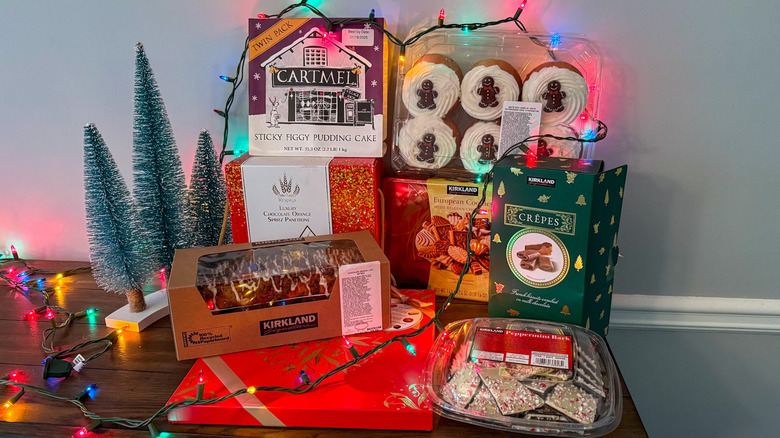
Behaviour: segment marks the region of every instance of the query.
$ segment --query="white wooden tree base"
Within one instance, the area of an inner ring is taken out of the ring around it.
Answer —
[[[135,313],[130,312],[128,304],[112,313],[105,318],[106,327],[120,329],[127,325],[127,331],[137,332],[141,331],[156,321],[169,314],[167,291],[166,289],[162,289],[145,296],[146,308],[144,311]]]

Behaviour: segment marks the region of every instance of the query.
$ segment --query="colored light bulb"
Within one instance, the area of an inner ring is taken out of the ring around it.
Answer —
[[[201,384],[205,383],[205,379],[203,374],[203,370],[201,369],[198,374],[198,383]]]
[[[310,385],[311,383],[309,377],[304,370],[301,370],[300,372],[300,376],[301,382],[307,385]]]
[[[10,248],[12,255],[15,260],[17,260],[19,259],[17,250],[16,249],[14,245],[10,245]]]
[[[369,19],[370,21],[374,21],[375,15],[375,9],[372,9],[369,15]]]
[[[252,394],[254,394],[256,392],[256,388],[252,386],[251,386],[247,388],[247,393]]]
[[[467,25],[463,25],[462,27],[462,31],[464,34],[468,34],[470,31],[469,26]]]
[[[7,401],[3,404],[3,409],[5,409],[9,408],[19,400],[24,393],[25,392],[24,388],[22,388]]]
[[[444,24],[445,13],[444,9],[441,9],[439,14],[438,21],[438,25],[441,26]]]
[[[62,273],[58,273],[55,277],[55,280],[59,280],[63,278],[63,274]]]
[[[413,345],[405,338],[400,338],[401,343],[404,345],[408,352],[414,356],[416,356],[416,352]]]
[[[261,13],[260,13],[256,15],[258,16],[257,17],[261,19],[264,19],[268,17],[265,14]]]
[[[519,7],[521,10],[524,9],[525,6],[527,2],[527,0],[523,0],[519,6]]]
[[[90,308],[86,310],[86,314],[87,316],[95,314],[100,309],[96,308]]]
[[[560,36],[556,33],[554,33],[551,39],[550,44],[550,48],[553,50],[557,50],[561,40]]]
[[[51,309],[47,309],[46,313],[45,315],[47,319],[52,319],[56,316],[55,312]]]

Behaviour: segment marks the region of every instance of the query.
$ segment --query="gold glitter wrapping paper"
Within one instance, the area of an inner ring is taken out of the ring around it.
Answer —
[[[373,158],[333,158],[328,165],[328,172],[332,234],[366,230],[381,244],[382,231],[382,216],[379,186],[381,179],[381,160]],[[246,210],[246,196],[252,196],[252,193],[245,193],[242,172],[242,168],[250,157],[247,153],[227,164],[225,169],[234,243],[245,243],[250,241],[247,223],[248,214],[253,214]],[[276,238],[298,237],[281,235]]]

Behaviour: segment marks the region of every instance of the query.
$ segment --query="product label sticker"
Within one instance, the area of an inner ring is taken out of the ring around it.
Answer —
[[[338,266],[340,267],[338,277],[341,302],[341,323],[343,336],[374,331],[382,329],[381,270],[379,261]]]
[[[483,359],[525,365],[562,369],[572,369],[572,336],[481,327],[477,327],[471,353],[471,359]]]
[[[342,43],[347,46],[370,46],[374,45],[374,31],[372,27],[371,29],[344,29],[342,33]]]
[[[504,102],[501,124],[499,147],[497,156],[501,156],[507,149],[531,136],[539,134],[542,104],[534,102]],[[514,153],[519,154],[524,152],[518,148]]]

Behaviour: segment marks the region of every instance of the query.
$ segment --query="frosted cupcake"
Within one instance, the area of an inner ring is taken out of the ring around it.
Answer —
[[[514,68],[508,63],[502,60],[488,59],[476,63],[465,75],[461,83],[461,105],[468,114],[476,119],[488,121],[497,119],[501,116],[504,101],[515,101],[519,98],[522,81]]]
[[[462,78],[462,72],[454,61],[442,55],[428,54],[417,60],[405,76],[403,85],[402,100],[410,115],[416,117],[427,115],[442,117],[452,111],[458,104],[460,93],[460,82]]]
[[[560,140],[550,137],[538,139],[536,154],[539,157],[579,158],[582,148],[582,143],[575,140]],[[540,135],[553,135],[557,137],[561,137],[578,138],[577,134],[571,127],[564,125],[540,125]]]
[[[398,146],[400,155],[405,163],[413,168],[429,169],[433,170],[438,169],[448,164],[456,151],[460,136],[457,126],[450,119],[427,115],[408,120],[400,129]]]
[[[585,109],[588,101],[588,86],[582,74],[573,65],[563,62],[550,62],[538,66],[530,72],[523,85],[522,100],[526,102],[538,102],[542,104],[541,124],[554,125],[567,125],[573,122]]]
[[[500,127],[497,123],[480,121],[472,124],[465,132],[461,141],[460,148],[460,157],[464,168],[472,173],[479,174],[483,174],[489,172],[495,163],[499,143],[500,131]]]

